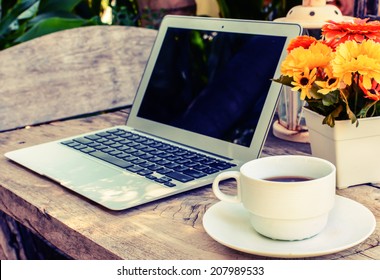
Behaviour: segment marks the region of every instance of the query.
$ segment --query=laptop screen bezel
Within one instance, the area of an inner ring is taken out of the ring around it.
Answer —
[[[274,77],[279,77],[280,73],[280,65],[287,53],[286,48],[291,39],[302,33],[302,27],[297,24],[289,23],[281,23],[265,21],[240,20],[232,19],[221,19],[202,17],[172,16],[165,16],[162,22],[143,75],[129,116],[126,125],[139,131],[172,141],[200,150],[230,159],[237,159],[245,161],[259,157],[269,131],[276,108],[277,102],[281,88],[281,84],[272,82],[250,145],[247,147],[235,144],[181,129],[139,117],[138,112],[146,90],[167,31],[170,27],[221,32],[230,32],[259,35],[269,35],[285,37],[285,41],[279,61],[275,71]]]

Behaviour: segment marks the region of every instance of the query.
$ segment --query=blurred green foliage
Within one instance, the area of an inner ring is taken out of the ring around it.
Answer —
[[[102,20],[102,15],[107,7],[112,7],[112,15],[110,24],[129,25],[139,25],[138,20],[138,13],[137,0],[112,1],[102,0],[0,0],[0,50],[50,33],[62,30],[84,26],[105,24]]]

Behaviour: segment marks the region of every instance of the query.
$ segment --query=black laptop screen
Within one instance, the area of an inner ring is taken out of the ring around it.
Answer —
[[[285,43],[286,37],[261,35],[253,35],[223,32],[209,32],[202,30],[196,30],[173,28],[169,28],[166,35],[137,115],[142,118],[173,126],[244,146],[250,145],[260,115],[273,77]]]

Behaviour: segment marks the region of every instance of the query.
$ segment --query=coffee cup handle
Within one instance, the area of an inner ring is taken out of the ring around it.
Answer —
[[[233,203],[239,203],[241,202],[240,181],[240,172],[238,171],[226,171],[216,176],[216,177],[213,182],[212,187],[214,193],[216,197],[222,201]],[[235,179],[237,183],[237,195],[228,195],[224,193],[220,190],[219,185],[220,181],[225,180],[227,179]]]

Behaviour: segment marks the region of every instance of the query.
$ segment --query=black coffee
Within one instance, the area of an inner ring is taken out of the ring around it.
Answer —
[[[309,177],[299,176],[277,176],[273,177],[265,178],[264,180],[276,182],[300,182],[312,180],[314,178]]]

